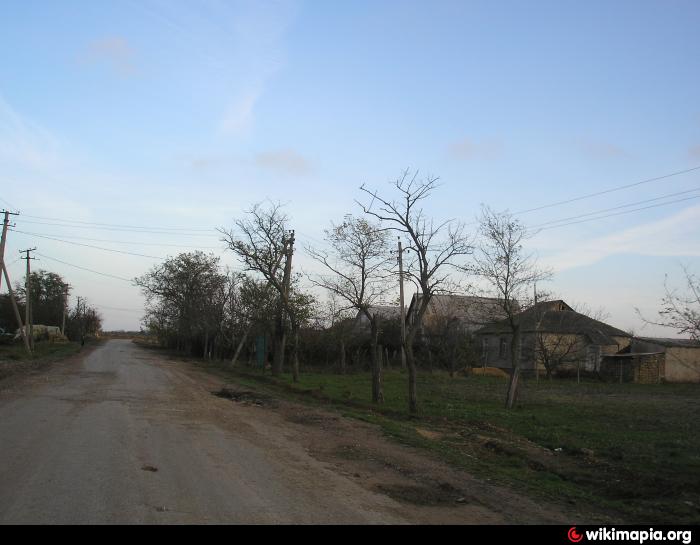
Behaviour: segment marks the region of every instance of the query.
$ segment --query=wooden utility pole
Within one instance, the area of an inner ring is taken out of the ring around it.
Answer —
[[[66,316],[68,300],[68,292],[69,290],[68,285],[66,285],[64,295],[63,305],[62,322],[61,333],[65,338],[65,330]]]
[[[2,234],[0,240],[0,269],[2,273],[0,276],[0,288],[3,275],[8,286],[8,291],[17,323],[27,351],[31,353],[31,349],[22,321],[18,306],[13,292],[11,283],[4,260],[4,254],[9,224],[9,215],[18,215],[18,213],[5,210],[3,210],[4,219],[3,222]]]
[[[398,252],[399,274],[400,302],[401,328],[401,363],[402,369],[406,369],[405,338],[406,340],[405,320],[406,322],[405,311],[404,291],[403,282],[403,261],[402,257],[403,253],[402,245],[400,237],[398,239]]]
[[[27,329],[27,335],[29,342],[30,349],[33,350],[34,346],[31,300],[31,268],[30,264],[31,260],[36,259],[30,256],[30,252],[35,251],[36,247],[24,250],[20,250],[20,253],[24,253],[27,255],[22,259],[26,260],[25,296],[25,322]]]
[[[0,268],[4,267],[4,255],[9,224],[9,215],[18,215],[18,213],[9,212],[8,210],[3,210],[2,212],[4,215],[2,233],[0,240]],[[0,287],[1,289],[2,276],[0,276]]]

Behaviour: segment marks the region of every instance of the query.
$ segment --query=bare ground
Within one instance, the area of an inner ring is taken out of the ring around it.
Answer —
[[[568,506],[547,505],[502,487],[475,478],[418,450],[397,443],[385,437],[377,427],[327,411],[255,393],[186,362],[173,360],[156,351],[142,349],[127,341],[113,340],[91,352],[59,363],[42,374],[32,374],[0,381],[0,436],[7,447],[0,450],[0,522],[185,522],[398,523],[583,523],[582,517]]]

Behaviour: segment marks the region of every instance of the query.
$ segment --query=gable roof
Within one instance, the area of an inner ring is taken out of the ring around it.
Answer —
[[[675,338],[662,338],[640,337],[636,337],[633,339],[645,342],[650,344],[654,344],[666,347],[700,348],[700,341],[691,339]]]
[[[393,320],[395,319],[400,320],[400,306],[379,305],[369,306],[368,310],[370,314],[378,316],[380,320]],[[363,312],[358,310],[356,316],[356,321],[364,322],[368,321]]]
[[[593,344],[604,345],[612,345],[617,344],[612,337],[632,337],[629,333],[575,311],[562,300],[542,302],[517,315],[523,333],[541,332],[543,333],[578,334],[587,336]],[[475,334],[493,334],[510,333],[510,327],[506,319],[488,325],[478,330]]]
[[[432,296],[426,311],[426,317],[433,316],[438,316],[457,320],[466,326],[478,327],[492,322],[496,319],[503,318],[504,314],[499,299],[486,297],[462,295],[437,294]],[[407,312],[408,320],[412,319],[413,313],[417,310],[417,305],[422,298],[422,294],[414,294]]]

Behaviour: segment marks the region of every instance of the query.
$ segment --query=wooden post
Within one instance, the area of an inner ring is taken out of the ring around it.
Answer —
[[[8,287],[8,293],[9,293],[15,317],[19,327],[21,335],[23,339],[26,350],[31,354],[31,349],[25,329],[22,323],[21,317],[14,295],[11,285],[10,279],[6,268],[3,262],[2,267],[3,274]]]

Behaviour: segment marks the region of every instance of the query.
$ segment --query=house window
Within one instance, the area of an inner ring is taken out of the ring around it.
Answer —
[[[499,358],[505,358],[507,353],[507,345],[508,343],[506,338],[502,337],[501,339],[500,337],[499,350]]]
[[[483,339],[482,337],[482,362],[483,362],[485,366],[488,360],[488,338],[484,337]]]

